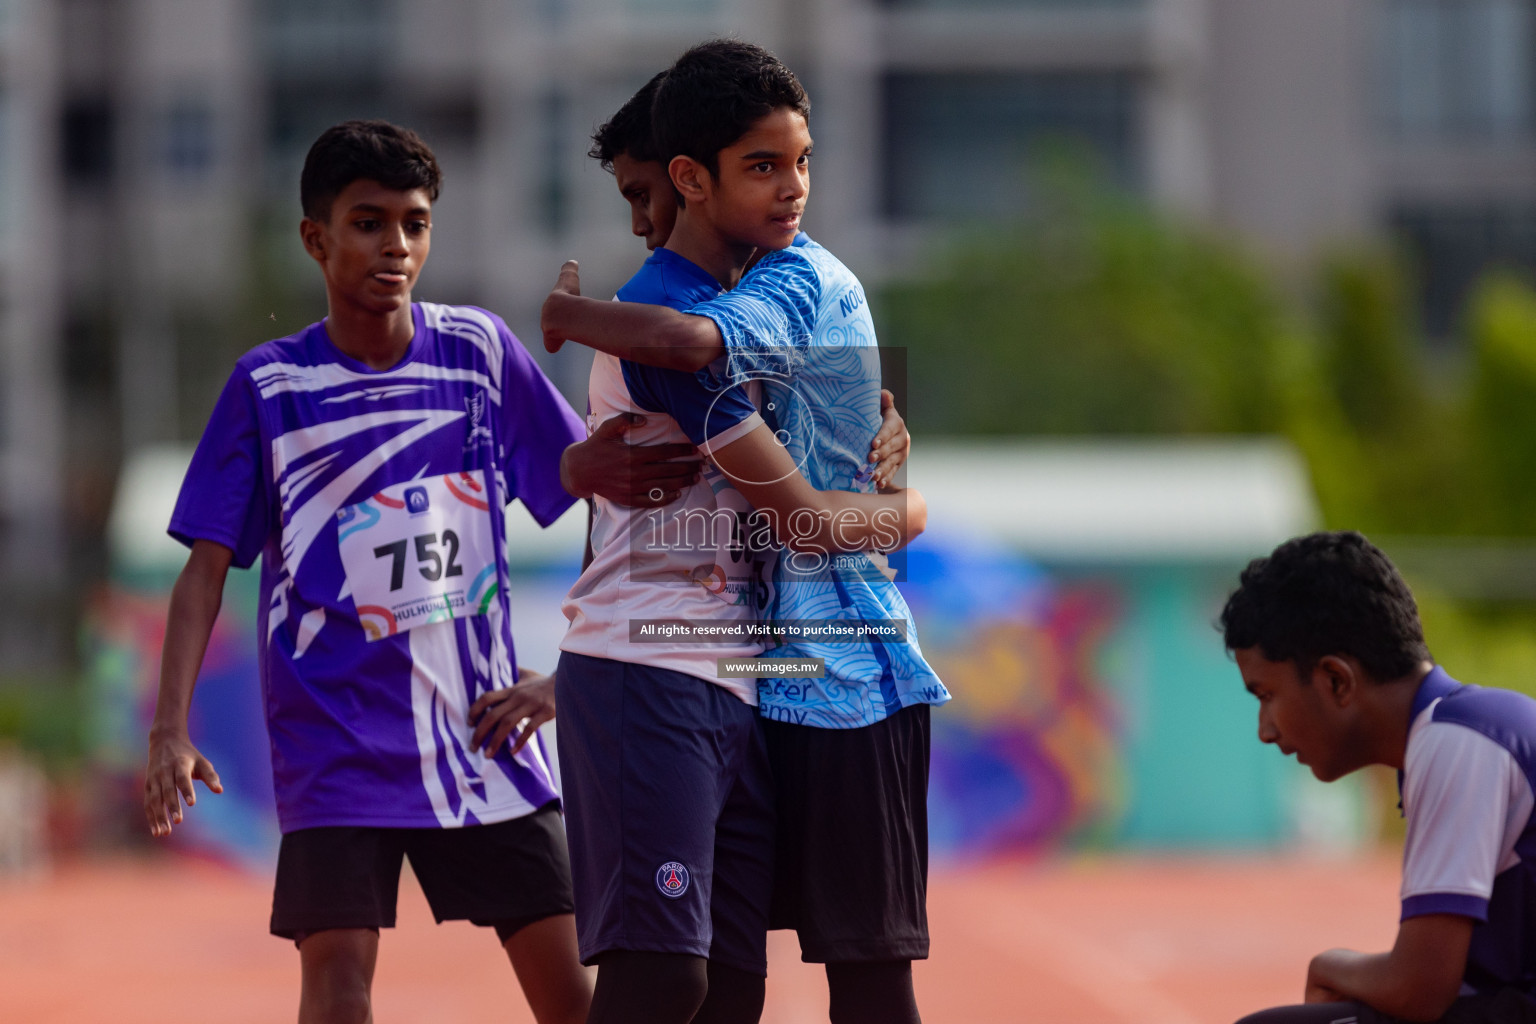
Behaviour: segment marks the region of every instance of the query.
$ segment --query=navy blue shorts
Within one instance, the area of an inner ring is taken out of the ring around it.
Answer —
[[[774,808],[770,771],[756,710],[716,684],[675,671],[564,652],[557,671],[558,745],[582,962],[591,964],[605,951],[616,949],[693,954],[742,970],[766,974],[766,930],[773,878]]]

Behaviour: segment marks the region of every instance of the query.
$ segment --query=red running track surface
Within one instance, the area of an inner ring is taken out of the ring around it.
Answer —
[[[933,958],[915,967],[919,1001],[926,1024],[1227,1024],[1252,1009],[1299,1000],[1307,958],[1331,945],[1384,950],[1396,931],[1397,860],[1384,853],[1358,859],[1236,858],[1157,859],[1113,857],[1004,863],[935,869],[930,894]],[[271,881],[217,865],[168,857],[146,861],[112,860],[70,863],[37,880],[0,879],[0,1021],[10,1024],[109,1022],[116,1024],[253,1024],[296,1019],[299,962],[293,946],[266,933]],[[450,1020],[532,1022],[513,975],[491,932],[459,922],[437,927],[410,877],[402,885],[399,928],[384,933],[375,988],[375,1016],[381,1023]],[[825,1021],[825,985],[819,967],[800,963],[793,935],[771,935],[766,1024]]]

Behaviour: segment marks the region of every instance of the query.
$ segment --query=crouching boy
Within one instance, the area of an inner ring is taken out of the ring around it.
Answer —
[[[1259,738],[1308,766],[1317,778],[1328,783],[1369,764],[1397,768],[1407,830],[1403,864],[1401,924],[1392,950],[1376,954],[1336,948],[1316,955],[1308,967],[1303,1004],[1251,1014],[1241,1024],[1375,1024],[1386,1021],[1536,1021],[1536,901],[1536,825],[1533,821],[1533,782],[1536,778],[1536,700],[1513,692],[1461,684],[1435,663],[1425,642],[1412,593],[1385,555],[1357,532],[1338,532],[1297,537],[1249,565],[1220,616],[1226,647],[1233,652],[1246,687],[1259,700]]]

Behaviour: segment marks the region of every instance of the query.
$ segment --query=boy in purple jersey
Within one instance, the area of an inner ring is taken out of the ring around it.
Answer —
[[[166,835],[195,801],[194,779],[220,793],[219,775],[189,740],[187,721],[192,692],[229,566],[262,561],[259,655],[282,839],[271,930],[296,942],[302,961],[301,1022],[368,1021],[379,928],[393,926],[400,866],[407,855],[438,919],[464,919],[495,928],[540,1024],[585,1020],[592,984],[577,959],[570,880],[556,792],[536,726],[553,715],[552,681],[516,666],[509,621],[503,508],[516,497],[546,526],[574,500],[561,484],[561,452],[586,434],[580,421],[500,319],[480,309],[411,302],[411,290],[427,256],[440,174],[433,154],[415,134],[383,122],[347,122],[325,132],[308,154],[302,178],[302,241],[326,279],[328,318],[289,337],[257,347],[238,361],[194,456],[169,529],[192,553],[173,590],[145,786],[145,809],[153,834]]]
[[[1406,827],[1399,931],[1391,951],[1371,954],[1336,948],[1314,956],[1307,969],[1303,1004],[1266,1010],[1244,1018],[1243,1024],[1387,1024],[1402,1020],[1473,1024],[1536,1021],[1536,819],[1536,701],[1520,693],[1460,684],[1434,663],[1423,636],[1413,595],[1386,556],[1357,532],[1299,536],[1249,564],[1221,614],[1221,626],[1246,688],[1259,700],[1258,737],[1306,765],[1325,783],[1373,763],[1397,768]]]

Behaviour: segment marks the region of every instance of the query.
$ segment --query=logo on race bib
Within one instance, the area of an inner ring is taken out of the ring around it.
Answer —
[[[490,502],[483,471],[474,470],[387,486],[366,499],[337,510],[337,542],[361,628],[371,642],[421,625],[487,613],[500,590]]]
[[[656,883],[663,895],[675,899],[685,894],[689,886],[690,876],[687,867],[680,862],[670,861],[659,867],[656,876]]]
[[[722,594],[726,591],[729,580],[726,570],[717,564],[707,563],[695,567],[691,574],[692,579],[707,590],[715,594]]]

